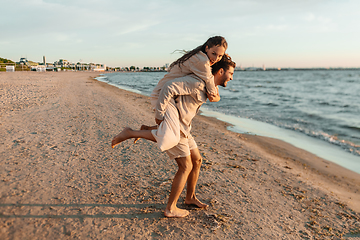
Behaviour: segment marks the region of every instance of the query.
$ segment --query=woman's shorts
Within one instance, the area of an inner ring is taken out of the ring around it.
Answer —
[[[190,151],[197,148],[197,144],[191,134],[187,137],[182,133],[181,132],[180,139],[180,140],[178,144],[172,148],[166,150],[166,152],[170,158],[171,159],[172,159],[189,156],[190,155]]]

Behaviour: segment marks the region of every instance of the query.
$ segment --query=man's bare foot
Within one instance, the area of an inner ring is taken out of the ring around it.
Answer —
[[[200,208],[207,208],[208,206],[207,204],[203,203],[200,201],[195,197],[194,198],[188,199],[189,200],[185,199],[185,204],[190,205],[194,205]]]
[[[175,218],[173,217],[180,218],[185,217],[189,215],[189,211],[185,210],[186,209],[181,209],[176,207],[175,209],[170,211],[171,210],[165,209],[164,214],[167,217],[171,217]]]
[[[140,130],[148,130],[152,128],[150,126],[142,125],[141,124]],[[140,138],[135,138],[134,143],[135,145],[136,143]]]
[[[132,129],[128,127],[127,127],[123,129],[119,134],[114,137],[111,144],[112,148],[113,148],[118,144],[123,141],[127,140],[127,139],[131,138],[130,132],[131,134]]]

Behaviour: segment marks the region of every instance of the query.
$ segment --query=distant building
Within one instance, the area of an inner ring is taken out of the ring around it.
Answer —
[[[104,64],[92,64],[91,67],[91,71],[97,71],[101,72],[106,71],[106,65]]]
[[[22,64],[27,66],[29,64],[27,59],[25,58],[20,58],[20,62],[19,60],[18,64]]]
[[[54,62],[54,65],[57,67],[63,68],[67,68],[70,63],[69,62],[69,61],[63,59],[59,59],[59,61]]]
[[[36,65],[38,66],[33,66],[31,67],[31,71],[42,72],[46,72],[46,66],[44,65]]]
[[[76,70],[81,71],[88,70],[90,69],[90,65],[85,63],[81,63],[79,61],[76,65]]]
[[[244,70],[241,65],[240,66],[236,66],[235,69],[235,71],[243,71]]]
[[[46,58],[47,57],[43,56],[43,65],[46,65]]]
[[[6,72],[15,72],[15,66],[6,66]]]

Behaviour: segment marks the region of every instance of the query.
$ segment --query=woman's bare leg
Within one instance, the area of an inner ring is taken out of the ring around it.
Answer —
[[[192,157],[188,156],[187,157],[183,157],[175,159],[178,165],[178,170],[174,177],[168,202],[164,214],[167,217],[184,217],[188,215],[190,213],[187,210],[178,208],[177,207],[176,205],[181,193],[183,190],[187,180],[190,172],[191,172],[192,166],[191,158]]]
[[[193,167],[191,171],[187,180],[187,191],[185,201],[185,203],[191,205],[195,205],[200,208],[204,208],[208,207],[208,205],[201,202],[197,199],[195,195],[196,185],[198,180],[199,174],[201,167],[202,159],[199,151],[197,147],[196,149],[192,150],[191,151],[191,159]]]
[[[158,128],[158,125],[152,126],[142,125],[140,128],[140,130],[153,130]],[[136,138],[134,141],[134,145],[139,139],[141,138]]]
[[[150,130],[132,130],[131,128],[127,127],[120,132],[120,133],[114,137],[111,144],[112,148],[113,148],[119,143],[131,138],[142,138],[156,142],[156,141]]]

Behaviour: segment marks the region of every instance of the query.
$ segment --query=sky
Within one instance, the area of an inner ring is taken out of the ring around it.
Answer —
[[[240,67],[305,67],[360,67],[360,1],[356,0],[216,0],[130,0],[18,0],[14,1],[0,0],[0,57],[18,61],[22,56],[34,62],[41,62],[44,55],[49,63],[63,58],[71,62],[100,63],[113,67],[160,67],[175,60],[182,55],[174,50],[190,50],[202,44],[210,37],[220,35],[226,38],[229,46],[227,52]]]

